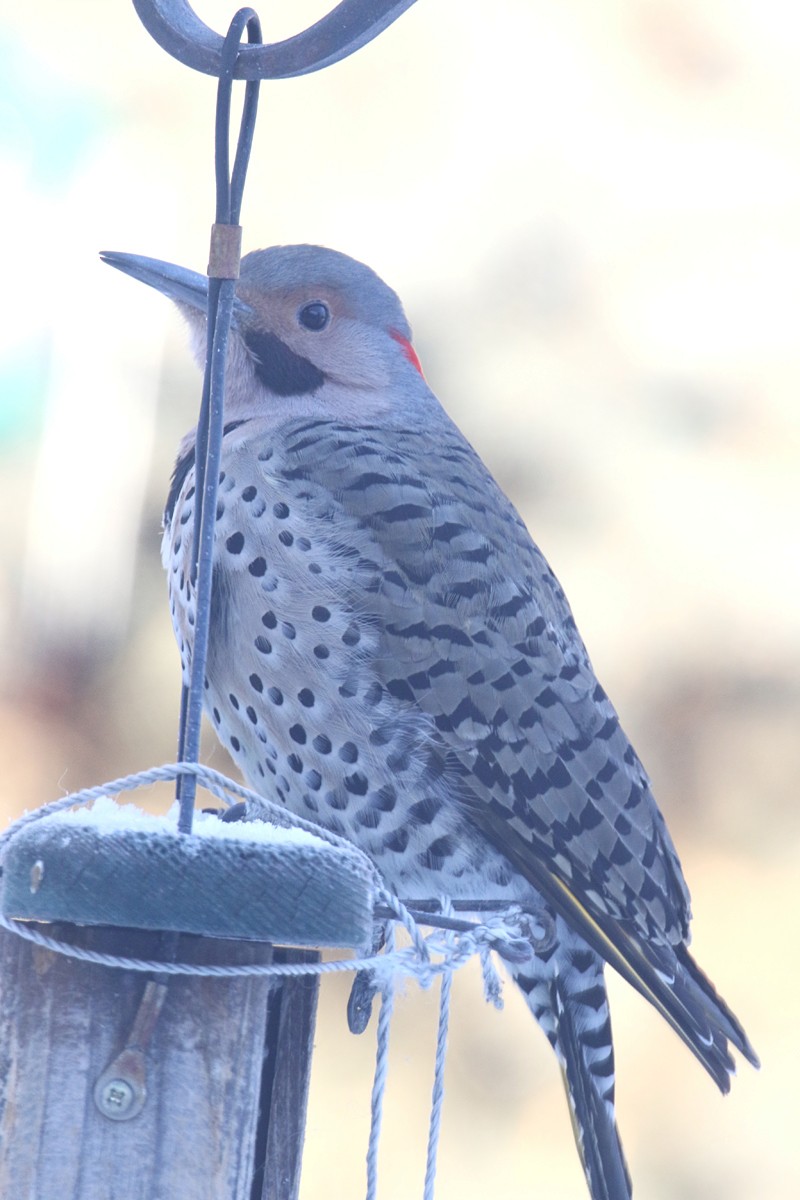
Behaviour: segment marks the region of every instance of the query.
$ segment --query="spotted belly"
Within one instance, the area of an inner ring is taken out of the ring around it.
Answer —
[[[205,707],[218,736],[255,791],[357,844],[375,861],[388,884],[406,894],[520,898],[529,891],[505,860],[471,825],[457,803],[464,772],[443,746],[432,721],[407,698],[398,670],[381,670],[381,625],[374,599],[382,583],[362,530],[326,519],[325,500],[309,485],[287,492],[265,473],[253,484],[252,457],[228,455],[220,481]],[[188,583],[187,555],[194,494],[192,473],[187,471],[165,539],[173,618],[186,677],[190,669],[195,599]]]

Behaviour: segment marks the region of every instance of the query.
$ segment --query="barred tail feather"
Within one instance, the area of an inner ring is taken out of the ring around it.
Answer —
[[[469,809],[473,818],[566,924],[657,1009],[702,1064],[723,1093],[729,1091],[735,1063],[729,1049],[729,1043],[743,1054],[754,1066],[758,1066],[758,1059],[739,1022],[688,953],[685,945],[645,937],[632,921],[623,921],[581,898],[573,883],[568,884],[553,871],[548,863],[532,854],[529,846],[506,823],[501,825],[491,806],[483,810]]]
[[[551,1043],[561,1067],[576,1141],[592,1200],[631,1200],[631,1185],[615,1120],[614,1103],[614,1062],[612,1038],[602,959],[557,919],[558,938],[555,944],[523,967],[514,968],[514,977],[526,997],[528,1005]]]
[[[641,941],[605,914],[592,914],[556,876],[550,876],[544,893],[556,911],[572,925],[590,945],[660,1012],[702,1064],[723,1093],[728,1093],[735,1063],[728,1046],[729,1041],[755,1066],[759,1065],[758,1059],[739,1022],[683,946]]]
[[[587,1047],[577,1019],[579,1014],[567,996],[563,1001],[557,994],[557,1053],[561,1062],[563,1078],[569,1104],[575,1138],[592,1200],[631,1200],[632,1186],[614,1115],[612,1081],[612,1099],[601,1091],[602,1086],[587,1056]],[[613,1052],[609,1041],[608,1050],[613,1082]]]
[[[677,960],[697,992],[703,999],[707,1011],[720,1027],[722,1033],[741,1054],[757,1069],[760,1065],[760,1061],[741,1024],[727,1004],[719,994],[710,980],[696,963],[685,946],[675,947]]]

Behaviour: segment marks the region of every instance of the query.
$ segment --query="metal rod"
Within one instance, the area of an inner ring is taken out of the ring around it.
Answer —
[[[234,78],[251,80],[291,78],[317,71],[340,61],[373,40],[409,8],[416,0],[343,0],[334,9],[309,28],[276,44],[242,47],[234,71]],[[146,29],[163,49],[189,67],[216,77],[221,74],[223,38],[208,27],[191,8],[186,0],[133,0],[135,9]]]
[[[224,424],[223,404],[227,347],[234,301],[235,279],[211,276],[208,289],[207,350],[203,390],[196,440],[196,501],[193,550],[193,584],[195,588],[195,622],[189,688],[182,697],[179,736],[180,761],[198,762],[212,600],[213,558],[218,482]],[[233,174],[230,178],[229,132],[231,91],[241,35],[246,26],[250,42],[261,40],[260,25],[254,10],[245,8],[235,14],[225,40],[222,70],[219,80],[215,132],[215,158],[217,191],[216,224],[237,226],[257,109],[258,81],[248,81]],[[179,832],[191,833],[197,778],[193,775],[180,775],[176,790],[180,803]]]

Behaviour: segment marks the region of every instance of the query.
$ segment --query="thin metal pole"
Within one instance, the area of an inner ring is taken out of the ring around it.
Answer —
[[[191,583],[195,591],[195,621],[189,684],[182,689],[178,751],[180,762],[198,762],[212,599],[213,555],[218,484],[224,423],[224,392],[227,351],[239,259],[233,266],[228,265],[225,277],[210,274],[208,291],[207,356],[196,441],[196,503]],[[238,226],[246,173],[256,118],[259,81],[248,81],[232,177],[229,173],[229,134],[231,94],[237,55],[245,26],[250,42],[261,42],[260,21],[253,10],[245,7],[235,14],[224,42],[218,91],[215,131],[216,226]],[[180,775],[176,789],[180,805],[178,829],[185,834],[191,831],[196,790],[195,775]]]

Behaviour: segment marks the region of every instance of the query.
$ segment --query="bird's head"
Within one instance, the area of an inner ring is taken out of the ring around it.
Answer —
[[[312,245],[274,247],[250,253],[243,258],[234,301],[225,403],[227,415],[263,415],[279,421],[282,415],[324,411],[344,416],[376,414],[390,410],[399,388],[408,397],[425,390],[420,365],[411,343],[411,332],[398,297],[370,268],[339,252]],[[209,277],[159,260],[115,252],[103,252],[103,260],[162,292],[176,303],[190,325],[194,353],[202,367],[205,360]]]

